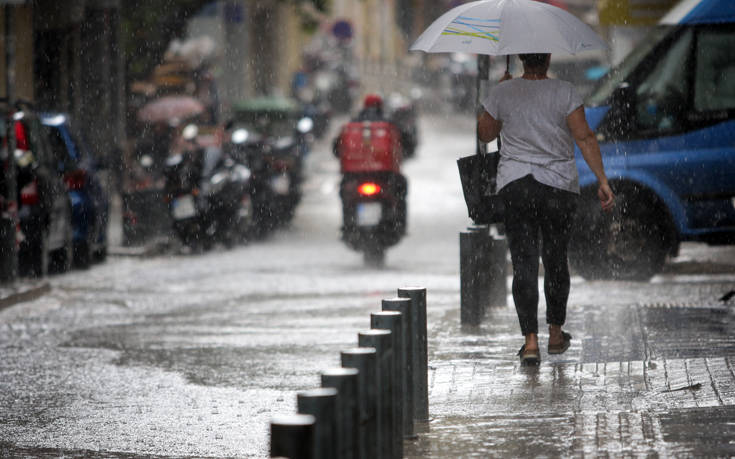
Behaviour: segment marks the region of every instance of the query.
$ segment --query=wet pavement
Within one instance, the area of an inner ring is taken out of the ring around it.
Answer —
[[[735,324],[735,306],[717,300],[734,286],[732,273],[717,280],[660,276],[651,284],[624,284],[613,282],[585,282],[578,278],[573,285],[567,328],[574,337],[571,348],[563,355],[549,356],[543,348],[547,335],[541,332],[542,362],[539,367],[521,367],[513,354],[522,343],[514,311],[510,308],[492,308],[481,326],[471,329],[459,327],[457,310],[450,310],[432,327],[430,353],[430,397],[432,418],[428,431],[409,447],[407,457],[466,457],[673,456],[726,457],[735,454]]]
[[[405,442],[405,457],[713,456],[735,456],[735,298],[726,303],[718,300],[735,286],[735,248],[685,244],[679,257],[648,283],[588,281],[573,277],[567,330],[575,337],[564,355],[550,356],[542,349],[542,364],[536,368],[521,368],[515,354],[522,341],[512,305],[489,310],[481,326],[464,329],[459,322],[458,234],[468,223],[453,160],[473,150],[472,121],[450,115],[423,119],[424,142],[416,158],[405,164],[409,182],[409,235],[389,252],[385,270],[365,268],[361,256],[339,243],[338,169],[326,142],[309,157],[309,180],[293,226],[264,241],[227,251],[219,250],[200,255],[111,256],[108,262],[91,270],[49,278],[46,292],[0,309],[0,457],[267,457],[269,420],[273,415],[295,412],[296,391],[318,387],[320,371],[339,365],[339,350],[355,346],[358,332],[369,327],[369,316],[400,287],[418,285],[428,288],[430,418],[416,440]]]

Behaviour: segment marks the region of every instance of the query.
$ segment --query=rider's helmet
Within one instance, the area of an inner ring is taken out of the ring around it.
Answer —
[[[371,108],[382,109],[383,105],[383,100],[379,95],[375,94],[368,94],[364,100],[364,108]]]

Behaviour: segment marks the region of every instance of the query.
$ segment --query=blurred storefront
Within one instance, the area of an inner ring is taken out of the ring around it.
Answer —
[[[610,62],[613,66],[619,63],[648,33],[651,29],[679,0],[598,0],[597,5],[599,17],[599,24],[611,45],[610,56]]]
[[[307,35],[302,26],[303,12],[301,7],[285,2],[276,2],[264,0],[222,0],[213,2],[191,20],[187,30],[188,39],[207,37],[215,44],[214,68],[219,86],[223,112],[227,112],[231,103],[258,95],[271,94],[275,92],[286,93],[289,87],[291,75],[300,64],[301,54]]]
[[[0,25],[3,29],[0,51],[5,56],[0,67],[0,92],[3,96],[31,101],[40,110],[67,112],[80,121],[89,142],[103,157],[110,158],[123,142],[124,130],[123,56],[119,51],[119,18],[120,0],[36,0],[32,1],[6,0],[0,3]]]
[[[0,2],[0,28],[2,28],[0,47],[2,58],[0,62],[0,94],[5,98],[14,98],[18,97],[29,100],[33,100],[33,74],[32,70],[33,46],[32,7],[25,1],[17,0],[11,1],[5,0]]]

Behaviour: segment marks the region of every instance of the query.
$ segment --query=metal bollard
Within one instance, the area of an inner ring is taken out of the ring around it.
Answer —
[[[359,455],[359,426],[360,420],[359,416],[358,381],[359,370],[352,368],[334,368],[323,371],[321,375],[321,387],[337,388],[337,414],[336,421],[337,457],[347,459],[356,459]]]
[[[398,297],[407,298],[411,299],[412,303],[411,308],[411,321],[412,333],[416,335],[416,346],[413,350],[413,361],[414,419],[418,421],[429,421],[428,386],[428,354],[427,331],[426,289],[419,287],[406,287],[398,289]]]
[[[314,452],[314,433],[316,421],[315,417],[311,415],[299,414],[273,416],[271,420],[270,429],[270,457],[287,457],[293,459],[315,459]]]
[[[413,350],[417,346],[417,334],[412,333],[412,309],[411,311],[412,301],[408,298],[395,297],[397,298],[382,299],[382,309],[385,311],[399,311],[402,315],[403,356],[404,360],[402,367],[401,385],[403,408],[403,427],[402,429],[404,438],[415,438],[414,425],[414,392],[413,388],[414,370],[415,365],[414,361]]]
[[[299,414],[309,414],[315,417],[316,421],[314,432],[314,458],[337,459],[336,442],[336,406],[337,390],[333,388],[318,388],[297,393],[297,405]]]
[[[477,293],[478,307],[482,316],[481,320],[485,315],[490,304],[491,290],[491,280],[493,264],[492,256],[492,238],[489,231],[489,226],[485,225],[474,225],[467,227],[470,232],[476,234],[476,265],[475,278]]]
[[[460,282],[461,286],[460,309],[460,319],[462,325],[479,325],[485,313],[487,291],[483,289],[483,278],[481,274],[485,269],[484,256],[486,249],[486,235],[474,228],[469,231],[460,233]]]
[[[387,330],[391,332],[391,345],[393,350],[392,389],[392,398],[391,402],[392,412],[393,457],[399,458],[403,458],[403,409],[402,392],[405,363],[403,341],[403,314],[397,311],[382,311],[371,314],[371,328]]]
[[[358,347],[341,351],[341,365],[346,368],[358,369],[358,394],[360,418],[359,431],[359,458],[364,459],[378,458],[379,429],[378,431],[379,389],[379,382],[377,370],[377,350],[369,347]]]
[[[393,423],[393,412],[391,407],[393,390],[393,353],[391,332],[386,330],[368,330],[357,333],[359,346],[376,348],[377,356],[377,372],[379,380],[378,428],[379,434],[378,453],[380,458],[393,458],[394,444],[392,427]]]
[[[488,306],[507,306],[507,286],[506,282],[507,274],[507,263],[506,258],[508,247],[506,238],[501,236],[491,236],[489,240],[489,278],[488,285],[489,289],[488,302]]]

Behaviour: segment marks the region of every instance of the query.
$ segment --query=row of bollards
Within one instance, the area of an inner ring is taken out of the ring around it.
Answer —
[[[271,419],[270,457],[337,459],[395,459],[403,457],[403,439],[415,437],[415,421],[428,422],[428,365],[426,288],[398,288],[398,297],[382,300],[382,311],[370,314],[370,329],[358,333],[358,347],[340,351],[341,367],[321,372],[321,387],[297,393],[297,414],[277,416]]]
[[[468,228],[468,232],[460,232],[460,280],[461,284],[460,303],[460,318],[461,324],[474,326],[480,324],[489,306],[505,306],[507,294],[506,278],[507,274],[506,262],[507,242],[503,237],[491,234],[488,225],[473,225]]]

